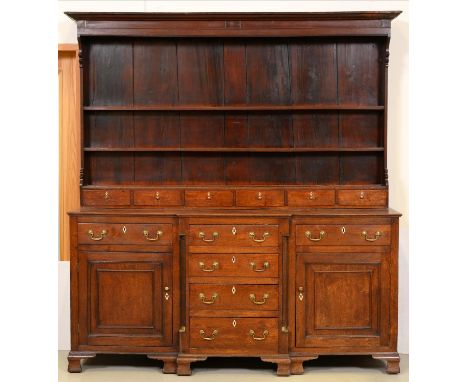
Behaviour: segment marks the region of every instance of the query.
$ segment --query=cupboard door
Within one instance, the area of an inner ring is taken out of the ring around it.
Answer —
[[[80,340],[81,344],[96,345],[161,346],[172,345],[172,258],[171,254],[114,253],[79,252],[79,310]]]
[[[296,273],[296,347],[369,347],[384,346],[389,344],[389,317],[390,289],[389,252],[376,252],[369,253],[354,253],[298,254]]]

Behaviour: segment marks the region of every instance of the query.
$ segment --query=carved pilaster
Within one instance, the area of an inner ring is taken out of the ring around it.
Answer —
[[[83,61],[84,61],[83,57],[82,44],[79,36],[78,39],[78,48],[79,46],[78,53],[78,60],[80,69],[83,68]]]
[[[82,167],[80,170],[79,183],[80,187],[84,185],[84,170]]]

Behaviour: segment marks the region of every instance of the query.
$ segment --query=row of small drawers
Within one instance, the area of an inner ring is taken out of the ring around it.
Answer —
[[[149,244],[168,245],[172,244],[172,238],[173,224],[149,224],[133,223],[129,224],[111,223],[78,223],[78,243],[83,244],[97,243],[102,244]],[[188,244],[194,246],[202,246],[221,247],[225,246],[246,247],[277,247],[279,243],[279,229],[277,225],[190,225],[189,231]],[[391,240],[391,226],[385,224],[373,225],[352,224],[348,225],[323,224],[319,225],[296,225],[296,245],[389,245]]]
[[[287,205],[291,207],[330,207],[335,205],[345,207],[386,207],[388,194],[386,190],[350,190],[346,189],[340,190],[322,189],[280,190],[212,190],[208,191],[194,190],[174,190],[170,189],[150,190],[102,189],[98,190],[82,190],[82,205],[87,206],[132,206],[131,197],[133,192],[133,206],[173,207],[177,206],[200,207],[279,207]]]

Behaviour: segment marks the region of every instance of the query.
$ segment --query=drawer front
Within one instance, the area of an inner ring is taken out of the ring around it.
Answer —
[[[234,195],[233,191],[223,190],[213,191],[185,191],[185,200],[186,206],[197,207],[230,207],[234,205]]]
[[[134,205],[149,206],[159,206],[163,207],[168,206],[179,206],[183,205],[183,201],[182,192],[177,190],[138,190],[134,192]]]
[[[204,284],[190,284],[190,309],[192,312],[198,310],[257,310],[276,311],[279,309],[278,298],[278,285],[238,285],[234,284],[228,285]]]
[[[379,206],[383,207],[387,206],[388,194],[387,190],[337,190],[337,204],[341,206],[360,206],[364,207],[371,206]]]
[[[82,190],[82,205],[87,206],[130,206],[130,190],[120,190],[110,189],[108,190]]]
[[[237,353],[272,353],[277,352],[278,346],[278,318],[238,318],[234,317],[226,318],[198,318],[190,317],[190,347],[193,349],[201,349],[205,354],[208,350],[216,353],[217,351],[230,350]]]
[[[304,189],[302,190],[296,190],[288,191],[288,205],[294,207],[324,206],[333,206],[335,203],[335,190],[318,190]]]
[[[215,277],[219,276],[256,277],[260,279],[265,277],[272,278],[276,278],[279,276],[278,265],[278,254],[240,254],[236,255],[226,254],[194,254],[190,253],[188,261],[188,273],[190,277],[207,277],[211,276]]]
[[[189,245],[196,246],[236,246],[259,247],[278,246],[279,242],[279,234],[278,225],[190,225],[189,236]]]
[[[265,207],[284,206],[284,192],[282,191],[268,190],[270,191],[258,190],[237,190],[236,193],[236,205],[244,207]]]
[[[391,241],[391,225],[325,225],[300,225],[296,226],[296,245],[308,246],[313,245],[317,246],[324,245],[389,245]]]
[[[173,233],[171,224],[141,224],[109,223],[78,223],[78,243],[83,244],[140,244],[163,245],[168,245],[172,244],[172,237]]]

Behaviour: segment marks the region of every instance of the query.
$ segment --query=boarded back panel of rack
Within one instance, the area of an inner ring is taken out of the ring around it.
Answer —
[[[136,105],[171,105],[176,104],[178,100],[177,81],[177,49],[175,40],[149,39],[151,40],[134,40],[134,101]]]
[[[89,59],[84,61],[87,62],[89,67],[87,78],[88,82],[87,86],[89,94],[89,99],[85,101],[90,105],[103,106],[127,106],[133,104],[133,56],[132,41],[126,41],[119,42],[113,41],[96,41],[91,44],[89,48]]]

